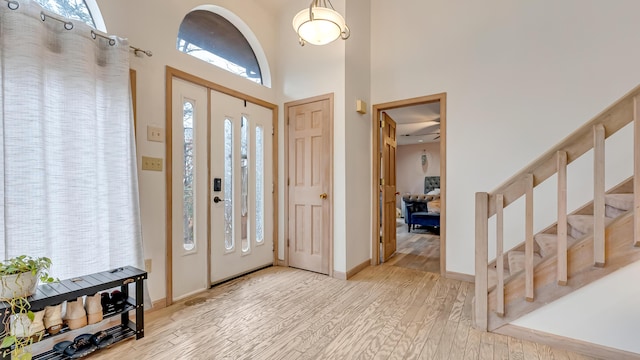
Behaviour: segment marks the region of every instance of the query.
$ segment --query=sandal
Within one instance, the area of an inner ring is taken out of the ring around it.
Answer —
[[[54,351],[61,353],[72,359],[75,359],[83,357],[91,353],[97,349],[97,346],[90,342],[90,338],[94,335],[88,334],[83,334],[76,337],[73,342],[69,341],[64,341],[55,345],[54,347]]]
[[[100,332],[96,333],[89,339],[91,343],[97,347],[97,349],[102,349],[107,347],[113,343],[114,339],[113,335],[109,334],[105,331],[98,331]]]

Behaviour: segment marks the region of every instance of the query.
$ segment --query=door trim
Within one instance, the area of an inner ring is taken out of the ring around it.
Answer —
[[[372,179],[372,207],[371,211],[372,225],[372,254],[371,265],[375,266],[380,264],[380,250],[379,246],[380,222],[381,222],[379,210],[381,206],[379,192],[379,180],[381,172],[380,165],[380,146],[379,142],[380,134],[380,130],[379,123],[380,115],[383,111],[402,107],[436,102],[440,102],[440,174],[441,202],[440,235],[440,275],[446,278],[446,191],[447,187],[446,174],[446,93],[440,93],[431,95],[372,105],[372,168],[373,172]]]
[[[334,171],[333,130],[334,132],[334,93],[329,93],[312,97],[284,103],[284,108],[283,112],[284,120],[284,143],[287,144],[289,135],[288,119],[289,109],[292,107],[313,102],[329,100],[329,156],[330,162],[329,173],[329,188],[328,195],[330,199],[333,199]],[[289,253],[286,242],[289,237],[289,206],[288,185],[285,180],[284,199],[284,249],[284,266],[289,267]],[[334,277],[334,242],[333,223],[334,205],[333,200],[329,203],[329,271],[328,277]],[[289,151],[288,146],[284,145],[284,179],[289,179]],[[279,253],[276,252],[276,258]]]
[[[172,284],[173,276],[172,272],[173,258],[171,249],[172,243],[172,200],[172,108],[172,83],[174,77],[208,88],[208,119],[210,119],[211,111],[210,92],[216,91],[272,110],[272,118],[273,138],[272,145],[273,167],[273,248],[274,258],[273,265],[277,264],[278,258],[278,169],[278,106],[261,99],[243,93],[166,65],[165,82],[165,160],[166,212],[166,235],[165,248],[166,252],[165,265],[166,295],[165,302],[167,307],[173,303],[173,288]],[[210,223],[209,224],[207,247],[207,280],[210,285],[211,271],[210,267],[211,245]],[[211,186],[208,186],[208,199],[211,198]],[[210,134],[208,134],[208,149],[210,154]],[[210,206],[207,212],[208,223],[210,221]],[[210,173],[208,173],[208,184],[211,184]]]

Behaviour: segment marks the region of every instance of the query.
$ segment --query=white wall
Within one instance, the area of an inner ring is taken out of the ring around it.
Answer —
[[[638,275],[640,271],[640,263],[635,263],[616,272],[605,278],[591,284],[515,321],[514,325],[521,326],[597,344],[640,354],[640,344],[637,339],[640,321],[640,313],[637,309],[637,303],[640,296],[640,286],[630,286],[629,279],[636,279],[633,284],[637,284]],[[594,302],[587,299],[599,299],[602,294],[607,294],[610,301],[594,307]],[[619,309],[631,309],[631,311],[620,311]]]
[[[346,272],[346,178],[345,141],[346,137],[345,100],[345,42],[340,40],[324,46],[315,46],[308,44],[303,47],[299,46],[297,37],[291,25],[291,20],[297,12],[309,5],[290,0],[280,12],[277,30],[279,34],[278,43],[279,60],[277,64],[279,89],[278,99],[280,104],[287,102],[329,93],[334,93],[334,154],[333,158],[334,174],[333,180],[334,232],[334,271]],[[280,207],[280,259],[284,259],[284,208]],[[345,11],[344,1],[335,1],[334,6],[342,15]],[[280,148],[284,153],[284,132],[280,132]],[[284,164],[281,158],[280,167],[280,177],[284,179]],[[279,128],[283,128],[284,115],[281,111]],[[283,180],[280,189],[282,195],[285,190]]]
[[[346,41],[346,59],[345,129],[346,139],[344,146],[346,170],[346,271],[350,270],[371,258],[371,213],[370,208],[372,203],[370,186],[366,186],[364,182],[371,178],[371,153],[372,143],[371,136],[370,81],[371,61],[370,42],[370,0],[348,0],[346,6],[345,16],[352,33],[351,37]],[[356,102],[359,98],[368,104],[367,114],[363,115],[356,112]]]
[[[261,1],[247,0],[240,2],[228,0],[211,0],[206,3],[222,6],[236,14],[249,26],[260,42],[271,66],[273,88],[264,87],[217,68],[176,50],[176,38],[180,23],[186,14],[202,2],[194,0],[164,2],[160,5],[154,0],[97,0],[109,33],[128,38],[131,45],[152,51],[154,56],[139,58],[131,55],[131,67],[137,71],[137,148],[138,160],[142,155],[165,158],[165,143],[152,142],[146,141],[146,126],[151,125],[165,128],[165,66],[168,65],[206,79],[267,101],[276,103],[276,92],[272,89],[281,86],[277,79],[277,58],[275,16],[264,16],[270,12],[261,6]],[[138,167],[139,177],[141,212],[145,258],[152,259],[152,269],[148,281],[151,298],[154,301],[165,298],[165,251],[166,224],[165,217],[166,208],[165,199],[165,172],[142,171]]]
[[[560,1],[492,0],[480,2],[468,0],[438,1],[404,0],[390,1],[372,0],[372,103],[380,103],[447,91],[447,271],[472,274],[474,269],[474,192],[490,191],[639,83],[640,75],[637,71],[640,47],[634,46],[640,27],[636,14],[640,11],[640,3],[634,0],[598,1],[570,0]],[[591,160],[587,158],[570,166],[570,178],[576,185],[568,189],[572,207],[588,200]],[[615,317],[637,310],[617,306],[603,293],[590,297],[573,297],[572,302],[583,302],[595,308],[604,307]],[[550,224],[554,209],[536,196],[536,229]],[[517,243],[523,241],[523,208],[515,205],[510,242]],[[631,174],[627,165],[616,166],[608,164],[607,186],[611,186]],[[599,329],[602,339],[609,338],[603,333],[637,333],[638,327],[626,323]],[[540,313],[541,330],[552,333],[557,329],[543,326],[554,322],[550,315]],[[553,195],[555,190],[545,183],[541,192]],[[615,159],[628,158],[631,150],[627,148]],[[564,335],[579,333],[578,324]],[[637,281],[631,277],[626,277],[630,284]]]
[[[440,143],[438,142],[420,144],[402,145],[397,147],[396,174],[397,172],[396,189],[402,195],[406,193],[417,194],[424,194],[424,180],[425,176],[440,176]],[[426,170],[422,163],[422,155],[427,154],[427,163]]]
[[[372,75],[372,102],[378,103],[447,91],[447,225],[466,223],[471,226],[447,226],[447,265],[449,271],[473,274],[473,226],[474,192],[490,191],[513,174],[636,85],[640,76],[635,70],[640,48],[631,46],[640,27],[632,14],[640,8],[640,3],[632,0],[608,2],[574,0],[558,2],[548,0],[535,2],[496,0],[481,3],[468,0],[440,1],[401,0],[394,2],[374,0],[372,4]]]

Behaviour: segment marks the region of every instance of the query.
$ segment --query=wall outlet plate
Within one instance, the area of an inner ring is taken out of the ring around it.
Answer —
[[[163,142],[164,138],[164,129],[159,127],[149,126],[147,126],[147,141]]]

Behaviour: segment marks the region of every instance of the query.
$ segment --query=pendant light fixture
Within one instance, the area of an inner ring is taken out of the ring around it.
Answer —
[[[308,42],[314,45],[324,45],[332,42],[339,38],[346,40],[350,35],[350,31],[344,19],[333,7],[330,0],[312,0],[308,9],[301,10],[293,19],[293,27],[299,37],[299,42],[302,47]]]

